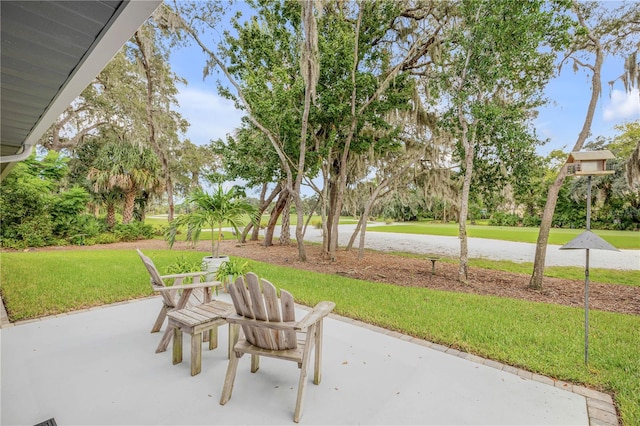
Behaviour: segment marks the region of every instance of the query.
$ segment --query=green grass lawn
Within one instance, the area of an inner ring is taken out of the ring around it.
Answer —
[[[640,424],[640,334],[640,317],[597,311],[590,313],[590,364],[586,368],[583,363],[583,327],[584,313],[582,309],[503,298],[394,286],[299,270],[250,261],[252,270],[293,293],[297,302],[312,305],[323,299],[336,302],[336,313],[469,352],[554,378],[587,385],[613,393],[625,424],[631,425]],[[0,253],[2,286],[1,290],[11,321],[36,317],[151,295],[148,274],[134,250],[93,250],[60,252]],[[203,256],[203,252],[187,251],[147,250],[146,254],[152,258],[161,272],[179,257],[197,261]]]
[[[469,237],[501,240],[519,242],[536,243],[539,229],[534,227],[506,227],[475,225],[467,225],[467,231]],[[373,226],[368,226],[367,231],[419,234],[446,236],[458,236],[458,225],[453,223],[444,224],[435,222],[407,222],[409,223]],[[628,231],[593,230],[595,233],[617,248],[622,249],[640,249],[640,233]],[[555,229],[550,229],[549,244],[558,245],[563,245],[584,231],[584,229]]]

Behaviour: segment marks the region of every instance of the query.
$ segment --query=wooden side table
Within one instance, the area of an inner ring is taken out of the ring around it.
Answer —
[[[173,327],[173,340],[172,361],[174,365],[182,362],[182,341],[183,331],[191,335],[191,376],[201,373],[201,365],[202,337],[204,332],[209,332],[209,350],[217,348],[218,342],[218,327],[227,323],[225,318],[231,314],[235,313],[234,305],[224,302],[215,300],[207,303],[177,310],[168,313],[168,327]],[[230,329],[229,338],[229,345],[228,350],[230,355],[237,337]]]

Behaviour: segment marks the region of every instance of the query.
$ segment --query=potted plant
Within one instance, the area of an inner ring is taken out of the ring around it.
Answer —
[[[222,263],[216,272],[216,280],[223,282],[223,288],[226,293],[227,291],[227,285],[233,282],[237,277],[245,275],[249,270],[249,261],[242,262],[237,259],[229,258],[230,259]]]
[[[222,263],[230,259],[226,256],[220,256],[219,251],[223,235],[222,230],[223,224],[232,228],[237,236],[241,236],[240,227],[244,226],[247,216],[255,225],[257,221],[257,209],[245,200],[245,193],[241,188],[234,186],[227,190],[223,188],[222,184],[218,183],[210,194],[199,188],[195,189],[186,199],[186,203],[191,205],[191,211],[172,220],[164,237],[172,248],[179,228],[186,227],[186,240],[194,245],[198,242],[203,229],[211,229],[211,255],[203,258],[203,264],[207,265],[205,269],[213,275]]]

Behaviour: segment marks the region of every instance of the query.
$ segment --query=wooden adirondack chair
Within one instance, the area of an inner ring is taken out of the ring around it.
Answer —
[[[310,361],[311,350],[315,347],[314,384],[319,384],[321,379],[321,359],[323,319],[335,308],[335,303],[326,301],[318,303],[311,312],[299,321],[295,322],[294,303],[293,295],[281,289],[281,297],[278,301],[275,287],[267,280],[260,280],[253,272],[246,274],[247,287],[241,277],[228,287],[237,314],[227,317],[230,326],[236,328],[241,325],[244,336],[234,346],[225,378],[220,404],[224,405],[231,396],[239,359],[246,353],[251,354],[251,371],[256,372],[259,367],[259,355],[297,362],[301,369],[294,417],[295,423],[300,421],[305,387],[307,380],[307,368]]]
[[[137,252],[148,271],[150,275],[150,282],[154,292],[159,293],[162,297],[163,305],[151,330],[152,333],[160,331],[168,312],[211,301],[211,288],[221,287],[222,283],[217,281],[209,282],[200,282],[201,277],[205,276],[208,272],[204,271],[200,272],[165,275],[160,275],[152,260],[137,249]],[[166,351],[168,345],[172,337],[172,329],[168,326],[156,350],[157,353]],[[193,284],[183,284],[184,279],[190,276],[193,280]],[[171,281],[169,286],[165,280]]]

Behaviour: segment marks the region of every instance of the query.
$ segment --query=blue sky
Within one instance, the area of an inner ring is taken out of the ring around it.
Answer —
[[[562,73],[551,81],[546,88],[546,95],[551,101],[548,105],[540,109],[538,118],[534,122],[540,139],[550,139],[549,143],[538,150],[540,154],[545,155],[554,149],[561,149],[566,152],[572,148],[582,128],[591,94],[591,74],[581,70],[574,74],[570,63],[562,69]],[[593,137],[601,135],[609,136],[617,133],[614,126],[630,121],[640,120],[640,97],[637,89],[630,93],[625,92],[622,82],[617,81],[612,91],[607,82],[615,79],[622,74],[623,66],[623,60],[616,58],[609,58],[603,65],[602,76],[603,85],[601,98],[598,103],[591,128],[591,133]]]
[[[233,103],[217,95],[216,90],[216,81],[219,77],[226,84],[223,75],[214,73],[203,81],[202,70],[205,63],[205,57],[197,47],[192,46],[175,51],[172,55],[171,62],[173,70],[179,75],[187,79],[188,85],[179,87],[178,100],[180,104],[179,111],[191,124],[186,136],[195,144],[202,145],[231,133],[239,126],[242,112],[235,109]],[[591,94],[590,83],[591,75],[582,70],[574,73],[570,63],[563,68],[561,75],[550,82],[546,89],[546,95],[551,100],[550,104],[540,109],[538,116],[534,123],[540,139],[549,139],[549,143],[539,148],[538,152],[544,156],[554,149],[561,149],[566,152],[572,148],[582,127]],[[602,72],[603,92],[598,104],[591,130],[594,137],[600,135],[609,136],[615,134],[614,126],[630,121],[640,120],[640,97],[637,90],[626,94],[621,82],[616,83],[612,91],[606,82],[616,79],[622,72],[623,59],[609,57],[604,64]]]

